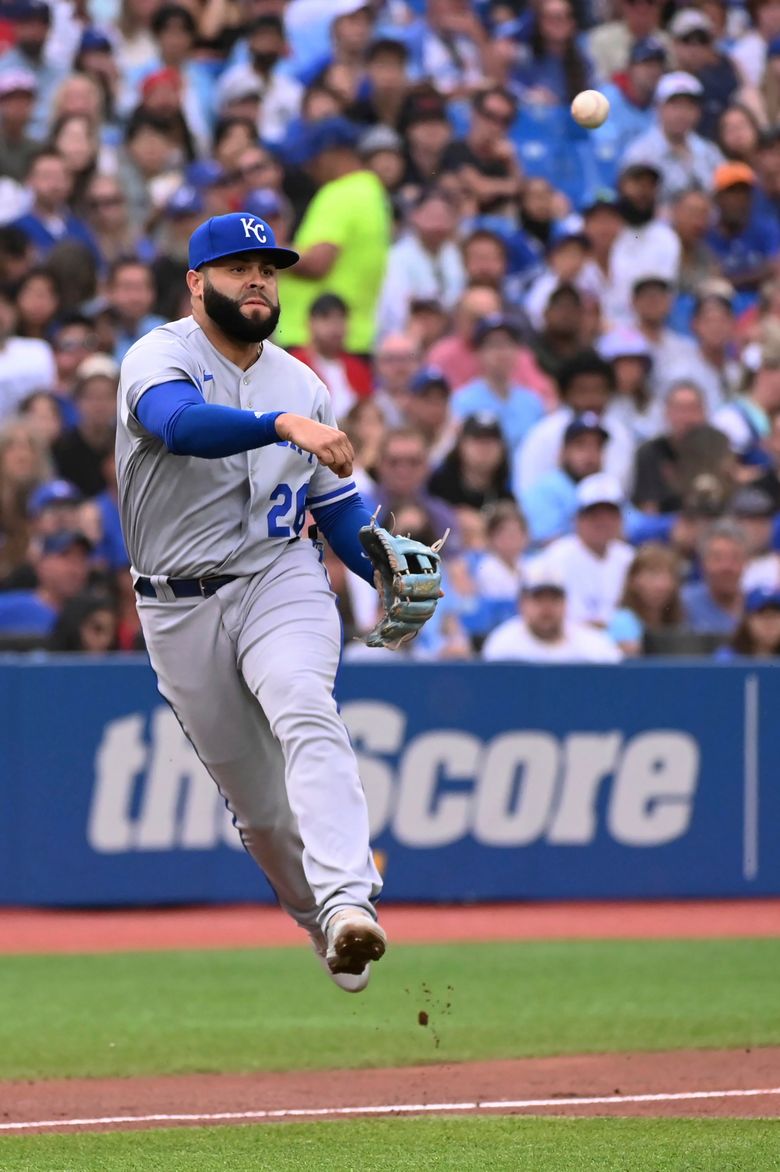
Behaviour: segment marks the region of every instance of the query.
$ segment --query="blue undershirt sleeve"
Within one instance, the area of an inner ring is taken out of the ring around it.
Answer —
[[[186,380],[175,380],[156,385],[144,393],[138,402],[135,413],[142,426],[161,440],[172,454],[214,459],[270,445],[280,440],[274,423],[282,412],[258,413],[225,405],[206,403],[194,384]]]
[[[312,508],[312,513],[320,530],[336,554],[349,569],[373,585],[374,581],[374,570],[371,562],[364,552],[358,536],[358,529],[371,523],[371,516],[360,495],[356,493],[336,503]]]

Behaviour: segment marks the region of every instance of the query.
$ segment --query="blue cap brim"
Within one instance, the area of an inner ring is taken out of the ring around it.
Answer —
[[[278,269],[285,269],[293,266],[300,260],[300,255],[292,249],[273,247],[264,247],[254,242],[245,247],[233,248],[229,252],[217,251],[201,259],[197,267],[199,269],[204,265],[229,256],[237,255],[247,252],[262,253]]]

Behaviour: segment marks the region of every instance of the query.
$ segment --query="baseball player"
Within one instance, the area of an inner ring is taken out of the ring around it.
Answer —
[[[336,427],[327,389],[310,369],[268,340],[280,318],[276,273],[299,260],[295,251],[277,246],[269,224],[251,215],[236,213],[209,219],[191,234],[187,279],[193,315],[154,329],[130,349],[121,366],[117,437],[117,473],[121,514],[144,636],[159,687],[230,808],[245,847],[272,883],[281,904],[309,934],[323,965],[341,988],[359,992],[368,982],[370,963],[382,957],[387,941],[374,909],[382,884],[370,853],[367,809],[353,750],[332,693],[341,649],[340,621],[316,543],[301,537],[307,510],[344,564],[379,587],[385,614],[367,640],[373,645],[395,646],[414,636],[433,611],[440,592],[439,551],[388,534],[369,515],[351,478],[354,453],[346,436]]]

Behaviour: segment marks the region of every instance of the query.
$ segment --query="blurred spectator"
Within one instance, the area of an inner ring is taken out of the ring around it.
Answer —
[[[127,198],[118,179],[109,175],[96,174],[89,180],[85,198],[87,222],[96,244],[102,262],[109,265],[122,257],[133,255],[136,251],[139,235],[136,227],[131,223]]]
[[[604,451],[604,470],[616,478],[626,491],[630,488],[633,472],[634,442],[623,424],[611,418],[610,403],[614,395],[614,374],[610,365],[592,351],[584,351],[571,359],[564,367],[559,378],[559,387],[562,405],[534,426],[515,456],[512,481],[515,494],[519,500],[545,474],[558,467],[563,437],[567,426],[576,415],[594,413],[610,435]]]
[[[587,47],[600,81],[609,81],[626,70],[630,62],[632,48],[652,38],[666,48],[667,40],[661,29],[661,19],[662,5],[659,0],[621,0],[616,9],[619,18],[597,25],[587,36]]]
[[[408,216],[409,231],[390,247],[378,311],[378,330],[380,335],[402,331],[407,327],[412,298],[427,298],[437,300],[448,310],[453,308],[461,294],[464,282],[464,271],[459,248],[456,242],[457,218],[452,202],[441,192],[434,189],[422,194]]]
[[[111,266],[106,286],[108,305],[116,324],[116,339],[113,358],[119,363],[133,344],[151,330],[165,323],[165,319],[152,312],[155,300],[155,287],[149,267],[142,262],[131,258],[120,258]]]
[[[74,427],[66,430],[53,447],[53,456],[60,476],[77,486],[86,498],[95,496],[106,488],[102,467],[104,456],[113,446],[115,434],[116,400],[118,377],[118,365],[105,354],[96,354],[85,359],[78,368],[74,399],[78,412],[78,422]]]
[[[724,160],[716,146],[695,132],[701,118],[704,92],[701,83],[692,74],[681,71],[665,74],[658,83],[655,96],[658,124],[634,141],[624,156],[625,165],[652,158],[661,172],[661,198],[666,200],[691,187],[697,186],[710,191],[714,169]]]
[[[93,543],[93,565],[113,575],[129,570],[129,560],[123,536],[119,511],[114,448],[109,446],[103,457],[100,469],[106,488],[82,505],[80,511],[80,527]]]
[[[603,283],[591,260],[591,245],[580,218],[573,218],[574,222],[564,221],[552,231],[547,247],[546,263],[530,286],[524,298],[524,306],[532,326],[537,330],[542,328],[545,313],[552,293],[564,285],[574,287],[582,294],[589,292],[597,297],[601,296]]]
[[[682,591],[687,627],[694,632],[730,636],[736,629],[743,612],[742,578],[747,560],[747,543],[743,529],[733,521],[724,520],[714,523],[702,541],[700,548],[702,581],[687,584]]]
[[[524,572],[523,556],[528,544],[528,532],[525,519],[514,501],[499,501],[486,508],[485,517],[487,547],[477,564],[474,575],[476,585],[482,599],[491,604],[494,620],[491,626],[512,616],[521,590]]]
[[[624,162],[620,170],[618,208],[626,224],[613,244],[610,256],[610,280],[605,301],[606,316],[615,324],[627,324],[633,321],[631,298],[634,284],[638,275],[652,272],[672,282],[676,281],[680,265],[681,243],[671,227],[656,217],[656,206],[659,195],[660,181],[659,167],[652,154],[631,162]]]
[[[755,295],[762,282],[775,274],[780,243],[780,227],[771,215],[761,213],[752,196],[757,176],[746,163],[732,162],[717,167],[712,178],[716,216],[707,237],[707,243],[718,259],[723,273],[735,288],[744,295]]]
[[[118,178],[127,198],[131,222],[138,231],[145,231],[148,227],[153,213],[161,207],[181,182],[181,169],[185,159],[177,138],[176,129],[167,117],[138,109],[132,116],[125,130],[125,149],[121,158]]]
[[[680,568],[675,552],[664,546],[648,542],[639,549],[628,569],[622,599],[609,624],[608,633],[626,656],[636,656],[642,653],[645,631],[676,630],[682,626],[683,611],[680,593]]]
[[[672,306],[672,286],[666,276],[653,272],[637,276],[632,289],[632,303],[637,329],[648,345],[652,362],[652,381],[654,393],[662,394],[670,378],[694,368],[697,360],[696,346],[691,339],[669,328],[668,321]],[[710,405],[713,409],[717,404],[717,400]]]
[[[37,432],[27,421],[10,420],[0,428],[0,587],[4,586],[10,576],[26,559],[29,535],[28,498],[36,487],[51,478],[51,463],[48,452]]]
[[[375,354],[375,365],[377,388],[374,396],[390,427],[397,427],[405,422],[411,383],[420,361],[420,353],[413,339],[405,333],[387,335],[377,346]]]
[[[521,501],[528,525],[532,542],[536,545],[545,545],[556,538],[572,532],[577,510],[577,486],[582,480],[603,470],[604,449],[609,437],[598,416],[587,412],[573,418],[566,427],[563,436],[559,466],[544,474],[522,494]]]
[[[479,413],[465,418],[455,445],[429,480],[428,488],[433,495],[454,505],[480,509],[496,500],[513,499],[509,487],[509,467],[506,443],[498,420],[489,413]]]
[[[636,477],[633,494],[633,501],[636,507],[647,513],[675,513],[682,505],[682,488],[678,466],[680,457],[679,450],[682,439],[693,429],[705,423],[706,416],[702,391],[693,384],[684,381],[671,384],[664,398],[665,429],[663,433],[647,441],[639,447],[636,457]]]
[[[716,653],[716,658],[722,661],[750,658],[775,659],[780,653],[780,590],[757,587],[747,591],[744,601],[744,613],[728,644]]]
[[[737,360],[736,321],[732,303],[733,289],[727,282],[715,280],[700,283],[698,296],[694,304],[691,326],[698,350],[694,366],[686,366],[686,373],[704,392],[709,412],[732,399],[739,391],[742,380],[742,368]]]
[[[672,38],[672,48],[677,68],[695,77],[702,85],[702,115],[698,131],[707,138],[714,139],[717,134],[719,118],[728,105],[741,82],[732,63],[716,46],[714,25],[709,16],[703,11],[695,7],[684,7],[677,11],[670,22],[668,30]]]
[[[720,274],[720,266],[717,258],[707,239],[713,217],[713,207],[705,192],[692,190],[679,194],[672,203],[670,221],[680,245],[679,290],[681,294],[696,295],[701,283]]]
[[[73,531],[79,528],[79,514],[83,499],[81,492],[71,483],[63,479],[47,480],[30,493],[27,503],[27,510],[32,528],[31,536],[35,539],[40,539],[63,530]]]
[[[727,160],[745,163],[751,167],[755,166],[761,135],[761,126],[754,112],[746,105],[733,101],[721,114],[718,125],[717,144]]]
[[[284,346],[302,345],[306,335],[306,313],[313,300],[322,292],[333,292],[342,297],[349,309],[349,331],[346,344],[348,352],[368,355],[374,340],[377,307],[390,243],[390,219],[383,188],[377,176],[363,168],[355,149],[356,132],[353,124],[341,118],[327,119],[310,129],[302,156],[320,190],[309,205],[293,242],[302,260],[280,280],[280,296],[285,307],[280,336]]]
[[[653,359],[650,345],[642,334],[634,330],[618,329],[602,335],[597,345],[597,351],[612,367],[615,380],[615,390],[610,413],[612,418],[621,422],[638,444],[657,435],[663,427],[663,411],[660,401],[652,395],[652,381]]]
[[[598,473],[582,480],[576,489],[577,511],[574,533],[554,540],[538,558],[547,572],[555,574],[566,583],[569,603],[569,613],[574,620],[600,627],[609,625],[623,592],[625,576],[634,555],[632,548],[621,539],[623,494],[617,481],[606,473]]]
[[[534,663],[572,663],[576,662],[611,663],[621,659],[619,648],[603,633],[569,618],[566,582],[547,565],[534,563],[528,569],[520,599],[520,616],[509,619],[496,628],[488,637],[482,649],[482,658],[487,661],[513,660]]]
[[[381,37],[370,43],[365,56],[366,79],[356,101],[351,104],[346,112],[348,117],[357,122],[371,126],[379,125],[398,130],[409,87],[408,66],[409,53],[407,47],[399,40]]]
[[[752,375],[743,393],[719,409],[713,417],[713,424],[728,437],[732,448],[743,465],[752,469],[766,467],[771,462],[762,446],[771,429],[770,415],[780,409],[780,328],[768,333],[761,353],[759,369]]]
[[[427,354],[446,334],[449,324],[449,315],[443,308],[438,300],[413,298],[410,303],[407,330],[407,335],[412,338],[421,353]]]
[[[103,173],[115,172],[117,165],[116,155],[100,143],[98,123],[83,114],[68,114],[59,118],[52,128],[50,144],[63,160],[71,180],[71,191],[68,203],[82,217],[87,209],[86,194],[90,181],[99,171]]]
[[[394,223],[403,221],[406,205],[406,201],[402,189],[405,173],[404,143],[401,137],[391,128],[379,125],[369,129],[362,134],[358,142],[358,152],[368,169],[380,179],[390,201]]]
[[[34,263],[34,251],[28,238],[22,230],[10,224],[2,224],[0,228],[0,287],[5,286],[11,287],[17,283]]]
[[[0,58],[0,75],[21,70],[34,74],[37,88],[35,105],[30,128],[31,137],[40,140],[44,139],[48,124],[53,95],[64,74],[63,68],[50,63],[45,52],[51,25],[51,8],[44,0],[19,0],[19,2],[8,6],[6,10],[12,26],[14,43],[12,48],[5,50]]]
[[[20,70],[0,72],[0,173],[22,183],[28,173],[29,165],[40,146],[29,132],[37,87],[35,76],[28,70]]]
[[[56,375],[51,386],[66,425],[71,426],[77,421],[77,411],[72,402],[72,396],[77,380],[76,370],[86,358],[97,349],[97,339],[93,323],[90,318],[82,314],[62,315],[55,324],[51,332],[50,339],[56,366]]]
[[[472,101],[472,115],[470,125],[465,137],[450,144],[445,151],[441,163],[443,171],[454,176],[476,212],[498,214],[509,213],[522,187],[522,174],[513,143],[505,136],[517,115],[516,99],[507,91],[500,88],[488,88],[476,94]],[[548,0],[552,3],[559,3],[563,0]]]
[[[399,129],[406,139],[407,153],[404,189],[412,197],[440,179],[442,171],[442,162],[445,152],[453,137],[453,128],[448,118],[444,99],[431,85],[416,87],[409,93],[402,109]]]
[[[481,53],[486,44],[486,34],[469,0],[427,0],[425,11],[425,24],[422,31],[419,58],[421,76],[431,79],[440,93],[449,96],[462,96],[484,84],[481,68]]]
[[[101,655],[118,649],[118,620],[115,606],[107,595],[84,593],[72,597],[64,604],[49,637],[48,649],[54,652],[82,652],[93,655]]]
[[[610,114],[604,125],[593,132],[596,143],[619,159],[633,139],[650,130],[653,124],[655,90],[666,65],[667,49],[663,41],[653,35],[635,40],[628,54],[627,66],[613,70],[608,76],[612,79],[599,87],[610,103]],[[630,5],[631,12],[647,12],[656,6],[641,0]],[[591,40],[606,31],[611,25],[605,25],[591,33]]]
[[[17,332],[18,312],[14,297],[6,287],[0,286],[0,422],[13,414],[20,401],[33,391],[40,389],[53,388],[56,381],[55,363],[51,348],[47,342],[37,339],[20,337]]]
[[[450,506],[426,490],[428,471],[428,454],[422,436],[412,428],[396,428],[387,432],[381,444],[377,469],[378,481],[376,503],[380,505],[383,517],[392,512],[397,516],[404,506],[416,506],[422,509],[428,517],[434,532],[434,540],[449,528],[451,534],[446,546],[447,556],[456,554],[459,550],[456,518]]]
[[[496,289],[483,285],[476,285],[465,290],[456,307],[453,319],[453,331],[434,345],[428,355],[429,362],[442,370],[454,391],[479,376],[479,362],[474,339],[478,321],[503,313],[502,299]],[[523,345],[516,347],[515,364],[512,373],[512,381],[535,390],[547,406],[555,400],[554,385],[542,372],[528,349]]]
[[[542,326],[533,337],[533,352],[540,369],[557,381],[564,367],[583,350],[584,320],[584,302],[581,294],[574,285],[563,283],[552,291],[544,309]]]
[[[754,484],[740,487],[735,493],[730,504],[730,512],[744,532],[747,544],[748,561],[743,580],[743,587],[745,591],[758,587],[769,589],[780,589],[780,554],[772,548],[774,522],[776,510],[771,496],[763,489]]]
[[[42,266],[28,270],[16,290],[16,303],[18,312],[17,331],[19,337],[48,340],[58,312],[60,301],[57,283],[49,271]]]
[[[26,397],[20,404],[18,410],[20,418],[28,422],[44,445],[50,449],[55,441],[62,433],[64,425],[62,410],[58,399],[53,392],[45,391],[37,391]]]
[[[522,54],[514,72],[514,81],[520,92],[523,102],[545,106],[568,106],[578,93],[591,87],[593,80],[590,63],[577,44],[577,28],[572,7],[566,0],[541,0],[538,6],[532,34],[527,46],[521,46]]]
[[[341,422],[342,428],[348,436],[353,446],[354,454],[353,478],[360,492],[370,498],[376,495],[376,485],[375,480],[381,447],[385,431],[385,417],[374,396],[359,399]]]
[[[256,16],[247,29],[247,44],[251,71],[259,86],[262,99],[257,128],[261,138],[268,143],[280,143],[284,139],[289,122],[299,114],[304,87],[282,65],[289,50],[281,17],[271,13]],[[220,79],[219,86],[223,96],[238,79],[243,79],[248,70],[245,64],[236,64],[227,69]]]
[[[86,77],[97,85],[101,93],[104,123],[102,130],[102,138],[117,135],[117,108],[120,84],[120,75],[114,52],[114,43],[99,29],[87,27],[83,31],[73,63],[74,68],[80,76]]]
[[[430,465],[435,467],[445,458],[452,448],[457,436],[457,426],[450,413],[450,387],[442,372],[435,367],[424,366],[413,377],[409,386],[410,393],[406,402],[405,415],[410,425],[420,431],[428,445]]]
[[[470,286],[480,285],[492,287],[502,296],[507,296],[508,248],[506,241],[497,233],[484,228],[477,228],[464,239],[461,246],[463,267],[465,271],[466,283]]]
[[[313,369],[329,390],[335,415],[338,421],[349,411],[359,397],[371,394],[371,371],[367,362],[359,357],[346,353],[344,348],[348,325],[347,306],[340,297],[332,293],[323,293],[313,302],[309,311],[309,341],[306,347],[290,349],[292,354]]]
[[[753,23],[737,40],[730,54],[746,83],[751,86],[758,87],[764,74],[767,62],[767,49],[769,44],[780,35],[780,5],[777,0],[756,0],[750,7]]]
[[[90,544],[79,532],[63,530],[43,538],[40,549],[35,558],[35,568],[38,584],[33,590],[8,590],[0,593],[0,632],[24,635],[49,635],[65,605],[69,600],[84,590],[88,579]]]
[[[39,257],[43,258],[57,242],[67,237],[84,243],[97,258],[98,252],[96,244],[86,224],[72,213],[67,203],[72,193],[73,181],[64,161],[55,150],[43,148],[31,160],[25,180],[32,194],[32,205],[29,211],[15,221],[15,226],[24,231],[37,251]]]
[[[539,397],[531,390],[515,383],[513,377],[520,341],[519,330],[509,318],[499,314],[485,318],[477,325],[474,336],[474,343],[477,354],[479,376],[456,391],[452,396],[451,409],[454,416],[460,419],[479,413],[491,413],[500,424],[508,448],[513,451],[521,444],[528,432],[544,413]]]

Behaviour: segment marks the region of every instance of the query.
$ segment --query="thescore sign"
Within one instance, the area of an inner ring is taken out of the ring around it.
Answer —
[[[780,791],[772,774],[780,755],[780,703],[780,674],[777,669],[656,664],[541,669],[503,665],[345,666],[338,696],[359,762],[370,810],[372,840],[384,864],[387,898],[414,900],[655,897],[780,894],[780,857],[772,830],[780,823]],[[0,662],[0,903],[111,904],[272,899],[271,893],[243,851],[225,804],[169,709],[159,700],[148,665],[130,658],[97,663],[69,660]]]
[[[400,707],[381,701],[353,701],[341,709],[355,746],[369,806],[372,839],[388,834],[401,846],[417,848],[450,846],[468,836],[487,847],[523,847],[540,840],[557,845],[585,845],[595,839],[601,790],[607,786],[606,831],[615,842],[637,847],[657,846],[683,836],[690,825],[699,770],[698,743],[685,732],[653,730],[625,740],[619,732],[574,732],[562,739],[541,731],[510,731],[486,740],[459,730],[434,730],[407,739],[407,716]],[[97,852],[215,849],[221,845],[243,849],[224,803],[168,707],[158,707],[152,714],[147,738],[143,714],[127,716],[107,724],[95,760],[95,779],[87,830],[87,842]],[[459,783],[459,792],[450,792],[452,782]]]

